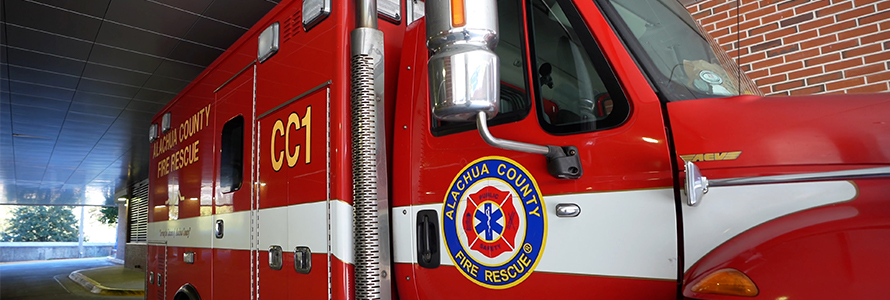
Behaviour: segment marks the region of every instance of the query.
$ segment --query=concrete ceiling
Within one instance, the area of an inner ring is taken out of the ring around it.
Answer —
[[[0,204],[109,205],[114,202],[114,194],[132,182],[148,178],[148,129],[151,118],[228,47],[277,4],[275,0],[0,0]]]

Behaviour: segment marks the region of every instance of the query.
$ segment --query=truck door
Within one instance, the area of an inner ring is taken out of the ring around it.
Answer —
[[[217,137],[213,139],[216,143],[211,149],[215,150],[215,173],[217,177],[215,188],[213,225],[213,295],[213,299],[247,299],[253,289],[251,279],[252,269],[251,260],[254,207],[252,199],[251,175],[252,171],[251,156],[251,113],[254,81],[252,72],[243,72],[236,75],[216,93],[216,100],[211,109],[214,118]]]
[[[394,162],[393,228],[395,269],[400,296],[406,299],[474,299],[497,298],[550,299],[558,297],[583,298],[591,297],[657,299],[676,298],[678,273],[676,208],[669,152],[660,104],[643,78],[626,76],[623,66],[633,66],[594,3],[556,0],[531,0],[523,1],[498,1],[500,37],[496,52],[500,58],[500,113],[489,122],[494,137],[534,144],[577,147],[583,173],[579,179],[557,179],[548,173],[546,159],[541,155],[497,149],[483,142],[473,124],[432,121],[426,88],[425,47],[416,44],[415,53],[419,86],[409,99],[417,99],[410,108],[397,107],[395,145]]]

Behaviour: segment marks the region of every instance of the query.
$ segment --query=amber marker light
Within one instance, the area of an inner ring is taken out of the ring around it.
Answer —
[[[466,25],[465,14],[465,5],[464,0],[451,0],[452,23],[452,27],[461,27]]]
[[[724,295],[743,296],[752,297],[758,295],[759,291],[756,285],[750,278],[740,271],[733,269],[722,269],[708,275],[692,287],[692,291],[696,293],[719,294]]]

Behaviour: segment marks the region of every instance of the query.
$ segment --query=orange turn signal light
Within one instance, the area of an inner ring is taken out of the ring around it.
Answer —
[[[461,27],[466,25],[465,14],[465,0],[451,0],[452,26],[455,27]]]
[[[758,295],[759,291],[755,283],[745,274],[737,270],[728,268],[719,270],[708,275],[692,287],[692,291],[696,293],[719,294],[723,295],[744,296],[752,297]]]

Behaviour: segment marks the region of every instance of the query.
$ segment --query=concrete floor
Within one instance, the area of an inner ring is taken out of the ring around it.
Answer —
[[[72,271],[116,265],[103,258],[76,259],[30,262],[4,263],[0,264],[0,300],[4,300],[81,299],[131,300],[139,298],[131,297],[118,297],[94,295],[67,277]]]

